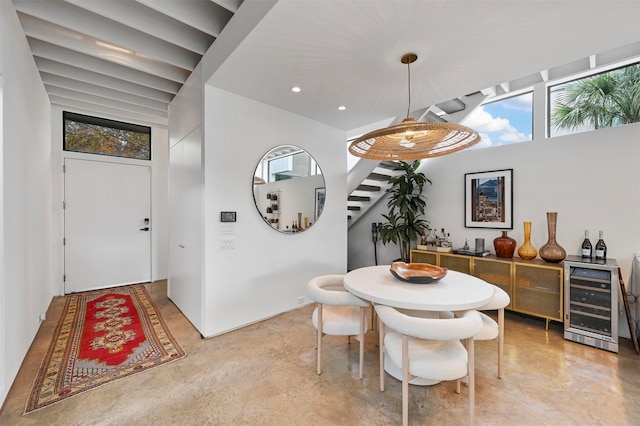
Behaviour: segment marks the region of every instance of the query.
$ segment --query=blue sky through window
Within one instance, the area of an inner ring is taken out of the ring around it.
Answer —
[[[523,94],[488,103],[479,107],[465,120],[461,124],[470,127],[478,132],[482,139],[479,144],[470,149],[476,149],[509,144],[532,140],[532,91]]]

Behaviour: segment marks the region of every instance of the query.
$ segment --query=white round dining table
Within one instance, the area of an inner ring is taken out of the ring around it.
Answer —
[[[417,284],[405,282],[393,276],[390,270],[390,265],[382,265],[358,268],[349,272],[344,276],[344,285],[347,290],[358,297],[375,303],[399,308],[432,311],[460,311],[478,308],[486,304],[494,297],[494,287],[483,280],[467,274],[449,270],[446,276],[437,281],[427,284]]]
[[[390,270],[390,265],[382,265],[358,268],[347,273],[343,280],[344,287],[353,294],[363,299],[379,304],[400,308],[427,311],[461,311],[479,308],[489,302],[494,297],[494,287],[483,280],[467,274],[449,270],[446,276],[437,281],[427,284],[417,284],[405,282],[393,276]],[[402,381],[402,369],[391,362],[385,353],[385,371],[398,380]],[[414,378],[409,384],[422,386],[435,384],[439,381]]]

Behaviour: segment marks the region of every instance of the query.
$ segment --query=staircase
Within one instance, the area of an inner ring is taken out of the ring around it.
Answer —
[[[393,172],[397,161],[385,161],[381,162],[367,159],[360,159],[357,163],[349,172],[347,178],[348,194],[347,206],[348,228],[354,224],[373,206],[386,195],[386,191],[389,187],[388,181],[390,177],[401,172]],[[472,94],[445,102],[420,110],[411,112],[411,116],[418,121],[460,123],[487,98],[487,94],[477,92]],[[398,124],[403,118],[398,117],[390,125]]]
[[[375,166],[369,173],[355,188],[349,188],[350,193],[347,203],[349,226],[356,222],[369,208],[377,203],[380,199],[385,197],[386,193],[386,189],[390,187],[388,183],[389,178],[399,173],[392,170],[396,167],[396,161],[385,161],[383,162],[374,162]],[[364,162],[360,160],[349,173],[350,177],[353,171]]]

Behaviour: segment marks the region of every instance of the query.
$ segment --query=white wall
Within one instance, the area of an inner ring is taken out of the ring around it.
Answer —
[[[166,127],[152,126],[152,212],[152,281],[162,280],[168,278],[168,260],[169,228],[168,197],[169,141],[168,129]]]
[[[532,221],[532,244],[538,249],[547,242],[546,211],[558,211],[557,242],[570,254],[578,254],[585,229],[589,229],[594,245],[598,230],[603,230],[608,249],[608,257],[617,259],[627,286],[634,254],[640,252],[640,175],[637,170],[640,163],[640,123],[619,127],[559,137],[551,139],[537,138],[530,142],[478,150],[466,151],[423,162],[421,169],[434,184],[426,189],[427,203],[427,218],[433,226],[449,231],[455,247],[463,246],[466,237],[471,243],[477,237],[485,238],[485,246],[493,250],[492,240],[501,234],[500,230],[464,228],[464,173],[512,168],[514,172],[514,207],[513,218],[514,228],[508,235],[516,239],[519,247],[523,242],[523,221]],[[387,212],[385,200],[379,203],[349,230],[349,268],[355,268],[373,264],[373,248],[370,235],[371,222],[384,221],[380,214]],[[380,263],[385,264],[398,257],[397,247],[379,247],[382,253]],[[626,319],[621,318],[620,335],[629,336]]]
[[[4,400],[40,324],[39,316],[46,311],[52,297],[56,293],[52,281],[52,259],[50,250],[52,238],[51,213],[52,204],[51,179],[50,105],[14,8],[11,2],[1,1],[0,6],[0,74],[3,78],[3,124],[2,151],[3,167],[2,184],[3,248],[4,258],[0,292],[3,297],[0,313],[2,327],[0,347],[4,357],[0,366],[0,404]]]
[[[4,285],[4,246],[0,244],[0,408],[8,391],[8,385],[5,378],[5,355],[4,351],[5,343],[5,324],[6,319],[2,313],[5,309]],[[3,222],[3,148],[3,77],[1,73],[2,67],[2,60],[0,54],[0,241],[4,241]],[[0,22],[2,22],[1,13],[0,8]],[[3,34],[0,31],[0,39]]]
[[[306,294],[306,283],[315,275],[346,272],[347,243],[346,204],[346,153],[344,147],[346,132],[206,85],[205,90],[204,164],[205,182],[205,320],[204,336],[212,336],[299,307],[298,298],[304,297],[302,304],[311,303]],[[295,145],[304,149],[315,159],[322,170],[326,184],[326,203],[320,220],[307,231],[294,235],[280,233],[271,229],[264,221],[254,205],[252,190],[254,171],[262,156],[270,149],[283,144]],[[237,221],[233,226],[233,234],[221,234],[220,211],[237,211]],[[232,250],[220,250],[220,239],[231,239],[236,247]]]

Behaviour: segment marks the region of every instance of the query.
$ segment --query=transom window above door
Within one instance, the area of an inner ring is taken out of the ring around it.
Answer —
[[[64,125],[63,150],[69,151],[112,156],[144,160],[151,160],[151,131],[150,127],[111,120],[73,113],[64,111],[63,116]]]

